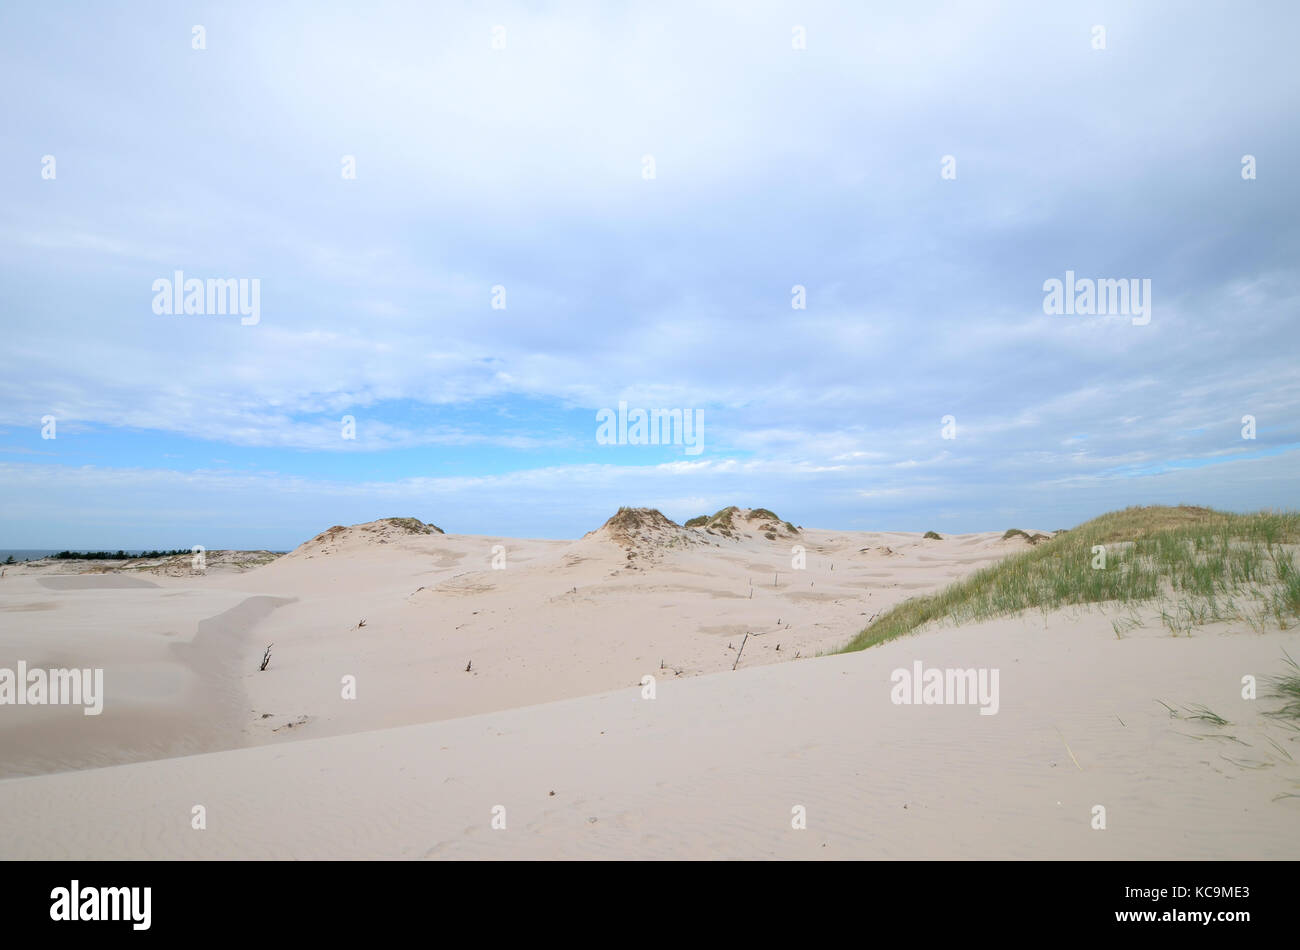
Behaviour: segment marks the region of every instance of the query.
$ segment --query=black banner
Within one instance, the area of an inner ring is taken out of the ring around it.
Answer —
[[[716,928],[734,936],[804,926],[912,932],[923,943],[937,937],[1061,936],[1131,933],[1141,939],[1185,940],[1199,936],[1226,941],[1278,932],[1294,921],[1294,866],[1287,863],[1076,862],[560,863],[258,862],[11,862],[0,866],[5,879],[0,895],[8,936],[109,935],[140,937],[283,935],[295,940],[397,934],[416,926],[437,942],[488,926],[482,935],[499,939],[501,922],[515,922],[549,941],[574,931],[635,940],[639,932],[681,927],[683,933]]]

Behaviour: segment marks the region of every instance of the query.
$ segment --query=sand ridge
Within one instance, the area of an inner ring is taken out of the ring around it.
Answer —
[[[391,518],[323,531],[290,553],[249,571],[235,567],[248,561],[231,555],[203,574],[130,569],[105,573],[103,564],[86,565],[92,574],[67,574],[68,562],[26,564],[0,586],[0,617],[24,627],[19,644],[56,644],[71,636],[69,653],[80,653],[93,626],[100,648],[88,654],[108,665],[110,697],[122,716],[126,708],[160,709],[145,677],[121,666],[148,658],[148,669],[166,669],[172,698],[186,707],[161,719],[191,723],[198,689],[221,706],[205,727],[188,730],[187,753],[296,740],[444,719],[564,699],[637,684],[643,677],[678,678],[772,663],[792,663],[841,646],[876,613],[918,591],[933,590],[1001,557],[1014,546],[994,534],[953,536],[936,541],[902,533],[801,531],[766,510],[732,507],[696,527],[680,526],[653,509],[622,509],[596,530],[572,541],[450,535],[415,518]],[[103,730],[84,762],[77,759],[88,742],[72,741],[60,757],[11,756],[8,775],[138,760],[145,750],[171,748],[144,716],[134,737]],[[219,657],[208,649],[187,650],[205,624],[233,627]],[[254,614],[227,612],[253,602],[277,605]],[[145,641],[114,659],[111,643]],[[239,704],[237,729],[228,728],[231,703]],[[258,669],[268,645],[272,656],[265,672]]]

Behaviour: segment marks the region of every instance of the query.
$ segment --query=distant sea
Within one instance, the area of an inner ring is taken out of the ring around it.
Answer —
[[[68,549],[0,549],[0,562],[4,562],[11,556],[17,561],[33,560],[54,555]],[[144,549],[128,549],[125,553],[134,556],[142,553]],[[76,549],[74,553],[84,553],[90,549]]]

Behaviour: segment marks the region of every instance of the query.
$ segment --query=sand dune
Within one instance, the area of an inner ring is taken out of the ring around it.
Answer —
[[[1104,615],[1053,615],[941,630],[860,653],[661,682],[652,701],[639,688],[421,725],[0,783],[0,837],[6,857],[805,858],[1291,858],[1300,839],[1296,792],[1297,765],[1272,751],[1268,737],[1285,742],[1286,732],[1235,691],[1238,673],[1274,670],[1280,648],[1297,649],[1296,634],[1236,635],[1213,629],[1190,639],[1157,636],[1116,639]],[[918,661],[937,666],[996,666],[1003,672],[999,714],[982,717],[972,706],[904,706],[890,702],[891,671]],[[1233,732],[1244,745],[1207,738],[1215,730],[1172,718],[1156,700],[1213,705],[1234,722]],[[206,830],[190,827],[195,805],[206,808]],[[806,809],[807,829],[790,827],[795,806]],[[1091,827],[1096,805],[1106,808],[1106,830]]]
[[[132,578],[109,575],[9,577],[0,586],[0,624],[3,630],[0,666],[12,669],[20,659],[33,668],[99,668],[104,670],[104,712],[86,718],[79,707],[53,706],[0,706],[0,777],[100,766],[236,747],[245,743],[246,707],[242,693],[242,636],[266,614],[264,604],[284,601],[214,588],[169,588]],[[45,586],[50,581],[66,582],[52,591]]]
[[[31,586],[56,584],[81,588],[76,598],[50,600],[51,610],[23,616],[24,634],[43,644],[59,643],[72,623],[93,623],[106,659],[116,641],[152,635],[158,663],[176,664],[179,658],[160,636],[190,641],[203,621],[253,597],[275,597],[279,609],[243,623],[224,646],[223,661],[203,665],[202,688],[222,697],[220,721],[227,724],[232,705],[240,710],[239,729],[200,729],[185,751],[205,751],[418,723],[564,699],[637,684],[645,674],[676,678],[732,669],[744,642],[739,667],[788,662],[837,649],[876,613],[919,591],[933,590],[1015,549],[995,534],[958,536],[936,541],[899,533],[801,531],[739,507],[707,527],[685,528],[645,509],[625,510],[582,538],[566,542],[446,534],[413,518],[328,529],[280,559],[250,571],[219,570],[192,576],[105,574],[49,575],[34,567],[10,576],[0,588],[0,618],[26,600]],[[79,768],[73,753],[53,758],[0,756],[0,775],[29,774],[42,761],[55,768]],[[139,742],[125,742],[120,758],[102,733],[88,765],[139,760]],[[176,720],[188,721],[197,705],[189,689],[174,694],[185,703]],[[172,611],[177,605],[201,603],[208,615]],[[127,598],[114,585],[154,585]],[[258,671],[264,649],[274,643],[268,670]],[[345,682],[354,682],[356,699],[344,699]],[[121,689],[123,670],[107,678]],[[173,675],[197,676],[191,664]],[[115,708],[132,705],[119,694]]]
[[[106,669],[105,713],[91,719],[68,707],[5,707],[0,747],[0,857],[1288,857],[1300,843],[1300,779],[1283,726],[1238,694],[1241,676],[1275,674],[1283,652],[1300,650],[1294,631],[1254,634],[1221,625],[1199,628],[1193,638],[1170,638],[1157,621],[1118,640],[1103,610],[1028,616],[921,633],[856,655],[816,656],[841,646],[879,611],[1028,547],[1029,540],[993,533],[928,539],[914,533],[801,530],[761,510],[729,509],[688,528],[646,510],[625,510],[579,540],[559,541],[451,535],[411,518],[329,529],[277,560],[252,569],[241,555],[205,575],[176,576],[174,566],[131,574],[66,574],[67,566],[23,565],[0,582],[1,666],[15,662]],[[895,705],[890,674],[914,665],[1000,670],[997,715],[970,706]],[[1211,705],[1233,723],[1225,734],[1171,713],[1159,703]],[[207,808],[207,830],[190,828],[193,806]],[[1093,806],[1106,807],[1108,829],[1091,828]],[[807,830],[790,828],[794,807],[807,809]],[[505,806],[505,830],[492,828],[494,806]]]

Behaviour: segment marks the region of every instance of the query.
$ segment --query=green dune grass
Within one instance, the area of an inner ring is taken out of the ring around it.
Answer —
[[[1300,665],[1288,654],[1284,653],[1286,667],[1283,673],[1270,679],[1272,690],[1271,697],[1285,701],[1279,710],[1274,711],[1273,715],[1300,720]]]
[[[1205,508],[1152,506],[1131,508],[1105,514],[988,567],[933,594],[910,599],[881,614],[840,651],[859,651],[917,630],[931,623],[979,621],[1031,609],[1050,610],[1081,604],[1159,605],[1164,623],[1176,634],[1208,622],[1244,620],[1257,630],[1274,623],[1285,629],[1300,615],[1300,575],[1291,546],[1300,541],[1300,513],[1264,511],[1239,515]],[[1100,553],[1104,554],[1104,568],[1094,568]],[[1117,637],[1122,635],[1122,624],[1115,626]]]

